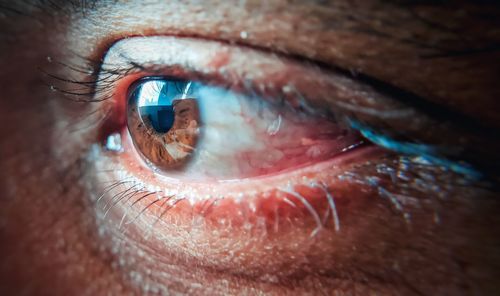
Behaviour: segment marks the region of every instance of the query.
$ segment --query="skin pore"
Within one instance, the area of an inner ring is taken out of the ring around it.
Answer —
[[[107,188],[102,184],[114,178],[107,171],[134,167],[137,172],[139,165],[124,165],[132,156],[99,155],[98,159],[90,159],[93,144],[100,142],[103,127],[98,119],[109,102],[93,104],[72,102],[50,87],[57,82],[45,73],[80,81],[95,82],[98,71],[83,73],[70,68],[89,69],[88,64],[98,68],[109,48],[119,40],[137,36],[172,36],[219,42],[225,46],[240,46],[278,57],[286,56],[314,67],[346,70],[353,78],[366,76],[412,93],[420,99],[462,116],[482,129],[496,131],[500,126],[500,113],[497,106],[499,69],[500,8],[494,4],[471,4],[460,1],[435,3],[398,1],[275,1],[105,1],[70,3],[0,1],[0,78],[2,89],[0,110],[0,295],[11,295],[262,294],[364,294],[401,295],[454,294],[490,295],[499,290],[500,244],[498,187],[465,178],[458,173],[397,155],[391,155],[355,166],[346,166],[330,174],[348,176],[348,181],[332,184],[336,196],[341,228],[337,231],[333,224],[311,238],[312,217],[306,212],[294,220],[291,227],[264,234],[254,223],[250,234],[235,226],[219,228],[216,234],[185,226],[181,220],[182,202],[158,227],[154,235],[146,235],[140,225],[132,223],[124,229],[118,227],[121,207],[104,218],[102,207],[96,200]],[[464,139],[477,132],[479,139],[462,144],[478,143],[485,156],[469,157],[486,164],[494,151],[495,140],[475,129],[462,134]],[[220,221],[223,210],[219,208],[201,223],[208,229]],[[152,172],[146,171],[138,179],[157,182]],[[411,216],[409,221],[397,208],[402,204]],[[442,141],[448,141],[448,134],[430,134]],[[488,176],[495,183],[498,173],[489,171]],[[67,84],[65,89],[77,89],[82,86]],[[405,131],[405,125],[387,124]]]

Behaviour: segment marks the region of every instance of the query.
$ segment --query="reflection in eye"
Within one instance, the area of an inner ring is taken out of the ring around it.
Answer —
[[[303,113],[284,105],[272,104],[257,96],[251,97],[239,94],[232,91],[191,81],[159,77],[142,79],[133,84],[129,92],[128,105],[128,128],[135,146],[148,164],[168,175],[179,175],[183,178],[205,178],[228,179],[266,175],[329,159],[337,155],[350,151],[363,143],[359,135],[332,119]]]
[[[178,168],[186,163],[191,155],[198,139],[199,117],[198,105],[195,99],[186,97],[192,83],[184,84],[178,81],[153,80],[139,83],[132,91],[128,105],[128,127],[134,139],[135,145],[145,158],[155,166],[165,170],[170,170]]]

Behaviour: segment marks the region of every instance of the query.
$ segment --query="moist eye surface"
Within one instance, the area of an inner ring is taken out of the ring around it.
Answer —
[[[272,103],[256,95],[250,96],[219,87],[208,85],[198,82],[167,77],[146,78],[133,82],[128,94],[127,125],[135,147],[146,162],[155,169],[170,176],[186,178],[223,180],[253,177],[278,173],[286,170],[327,160],[354,148],[362,142],[360,135],[332,119],[299,112],[288,106]]]

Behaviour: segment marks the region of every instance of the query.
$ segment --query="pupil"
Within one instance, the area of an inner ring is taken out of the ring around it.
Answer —
[[[189,90],[190,82],[173,80],[161,79],[163,80],[151,80],[142,83],[136,90],[133,97],[137,100],[137,105],[140,116],[143,122],[148,123],[157,133],[167,133],[173,126],[175,119],[175,114],[174,105],[175,101],[182,99],[186,95]]]
[[[166,133],[172,128],[174,121],[174,113],[172,104],[167,106],[145,106],[140,108],[140,113],[142,118],[148,118],[154,130],[159,133]]]

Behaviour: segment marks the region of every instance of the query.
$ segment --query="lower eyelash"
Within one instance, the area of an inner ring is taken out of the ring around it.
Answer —
[[[179,202],[185,199],[181,198],[178,198],[174,195],[163,195],[161,191],[149,191],[141,184],[134,180],[126,178],[125,179],[109,181],[111,184],[104,187],[102,192],[96,200],[95,205],[103,212],[102,219],[105,219],[112,210],[114,208],[120,205],[129,205],[125,209],[118,228],[133,223],[145,212],[152,206],[158,203],[161,203],[159,208],[162,210],[153,224],[152,227],[171,209]],[[143,200],[152,195],[157,195],[158,197],[138,211],[135,215],[129,219],[127,219],[131,209]],[[98,171],[101,173],[108,173],[115,170],[108,170],[106,171]],[[127,188],[119,189],[120,186],[124,186]],[[119,190],[116,192],[112,191]]]
[[[445,169],[427,162],[419,162],[418,157],[413,157],[404,161],[400,158],[395,162],[380,162],[388,168],[384,173],[377,163],[376,167],[371,163],[365,164],[371,170],[357,175],[356,170],[333,176],[337,182],[345,184],[362,184],[380,198],[381,202],[402,219],[406,224],[411,225],[413,209],[419,207],[423,204],[435,212],[436,221],[439,221],[440,211],[440,205],[439,200],[431,197],[448,192],[441,187],[436,187],[431,184],[427,187],[422,187],[429,180],[424,178],[426,174],[437,177],[454,175],[449,169],[447,174]],[[175,213],[170,212],[180,204],[180,211],[184,208],[183,201],[189,202],[189,196],[183,191],[177,191],[171,187],[159,188],[149,185],[139,178],[130,174],[119,166],[109,171],[109,162],[105,162],[106,169],[96,173],[113,173],[113,180],[105,182],[101,203],[95,206],[101,220],[106,218],[107,213],[117,215],[116,226],[118,231],[126,231],[126,225],[140,224],[151,234],[165,223],[175,222]],[[325,202],[318,204],[312,203],[306,213],[316,224],[312,226],[311,239],[323,229],[329,229],[342,232],[346,214],[341,207],[338,213],[336,203],[342,205],[341,201],[345,194],[334,191],[323,181],[311,179],[307,182],[299,184],[312,189],[317,188],[318,198]],[[206,201],[201,201],[198,207],[193,208],[191,214],[204,219],[193,221],[193,226],[197,226],[202,221],[212,221],[212,210],[217,211],[217,203],[225,197],[213,198],[207,195]],[[275,189],[281,191],[275,201],[285,202],[289,201],[292,207],[307,208],[304,202],[294,194],[301,195],[301,189],[291,188],[283,184]],[[278,233],[282,228],[281,219],[271,218],[275,219],[270,230]],[[421,199],[414,197],[415,192],[431,192],[430,197]],[[242,204],[243,216],[250,207],[246,203]],[[468,184],[457,181],[457,185],[469,188]],[[256,229],[260,230],[259,225],[251,224]],[[399,176],[400,171],[409,175]],[[264,234],[269,230],[262,228]],[[357,167],[364,172],[363,166]],[[125,173],[116,173],[121,170]],[[103,204],[109,205],[103,208]],[[447,181],[446,184],[453,184]]]
[[[141,189],[131,190],[138,184],[136,184],[120,191],[109,198],[102,209],[104,213],[101,219],[105,219],[109,212],[120,203],[124,205],[134,199],[125,210],[118,226],[119,230],[123,225],[128,225],[133,223],[138,219],[151,207],[158,204],[160,211],[157,211],[156,217],[149,227],[152,228],[172,209],[176,206],[176,204],[185,200],[185,198],[178,198],[174,195],[164,196],[159,192],[151,192]],[[316,209],[306,201],[300,194],[293,191],[279,190],[284,193],[293,196],[297,198],[297,203],[289,201],[296,208],[298,204],[302,204],[308,208],[311,215],[318,224],[311,234],[312,238],[322,229],[327,226],[327,220],[331,214],[334,228],[336,232],[340,231],[340,223],[339,216],[336,209],[333,194],[329,192],[325,185],[313,183],[310,188],[321,188],[324,192],[329,206],[323,214],[323,209]],[[156,194],[161,194],[155,199],[134,212],[134,216],[129,219],[127,219],[131,209],[147,197]],[[198,214],[204,216],[208,215],[210,211],[221,199],[216,199],[212,200],[207,200],[200,210]],[[118,181],[113,184],[115,186],[123,185],[123,182]],[[103,197],[108,193],[103,193]]]

